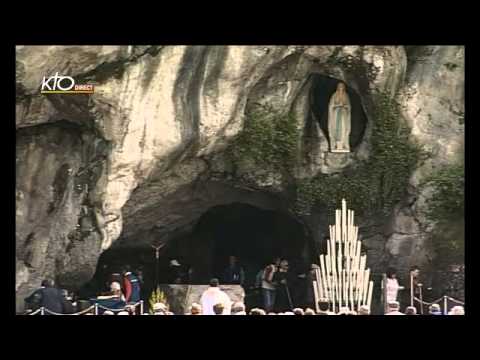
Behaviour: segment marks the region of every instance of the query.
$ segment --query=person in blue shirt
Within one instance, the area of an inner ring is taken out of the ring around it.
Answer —
[[[140,299],[140,295],[141,291],[139,278],[133,273],[130,271],[130,267],[128,265],[123,273],[124,279],[125,299],[127,303],[137,303]]]

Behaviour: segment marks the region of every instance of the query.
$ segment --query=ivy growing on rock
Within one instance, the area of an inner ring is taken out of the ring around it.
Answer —
[[[434,193],[427,201],[428,210],[426,216],[432,221],[437,222],[448,221],[455,217],[464,218],[464,164],[455,164],[443,167],[429,176],[425,180],[424,185],[431,185],[434,189]]]
[[[463,262],[464,254],[464,164],[454,164],[443,167],[426,178],[423,185],[433,187],[433,192],[426,202],[427,208],[426,217],[436,225],[431,236],[432,243],[437,253],[437,261],[439,265],[459,262]]]
[[[373,106],[371,148],[369,159],[360,163],[356,167],[339,174],[321,174],[313,178],[300,182],[297,188],[297,197],[295,207],[296,212],[301,215],[308,215],[315,204],[320,203],[331,213],[338,205],[343,197],[358,214],[379,214],[388,215],[396,204],[404,197],[410,176],[420,160],[427,155],[418,145],[409,140],[409,129],[401,117],[399,105],[395,100],[385,93],[377,92],[373,97]]]
[[[295,117],[290,113],[281,113],[270,106],[260,105],[246,115],[245,125],[243,130],[233,141],[228,150],[228,152],[234,164],[239,165],[246,162],[253,162],[256,168],[281,173],[291,173],[291,169],[295,166],[298,147],[299,130],[296,123]]]

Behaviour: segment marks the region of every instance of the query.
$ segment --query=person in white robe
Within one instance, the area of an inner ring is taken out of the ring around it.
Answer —
[[[203,315],[215,315],[213,308],[215,304],[222,303],[224,306],[223,315],[231,315],[231,310],[232,302],[228,295],[223,291],[219,287],[219,283],[218,279],[212,279],[210,282],[210,287],[204,291],[201,297],[201,304],[203,312]]]
[[[386,276],[384,280],[384,284],[385,304],[387,304],[398,301],[397,300],[398,294],[398,290],[400,290],[404,289],[404,287],[399,285],[398,278],[397,280],[396,274],[396,270],[392,268],[391,268],[387,270]]]

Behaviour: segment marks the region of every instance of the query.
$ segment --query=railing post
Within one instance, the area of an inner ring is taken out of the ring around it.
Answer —
[[[444,315],[447,315],[448,313],[448,304],[447,300],[448,300],[446,295],[443,296],[444,300]]]
[[[382,289],[383,307],[384,313],[385,315],[388,311],[387,293],[386,282],[386,273],[382,274],[382,280],[381,285]]]
[[[43,307],[41,307],[40,312],[41,315],[45,315],[45,310],[44,312],[45,308]]]
[[[143,300],[140,300],[140,315],[143,315],[143,307],[144,303],[143,305]]]
[[[414,296],[413,279],[413,275],[411,271],[410,272],[410,296],[411,300],[410,302],[410,306],[414,306]]]
[[[95,303],[94,306],[94,315],[98,315],[98,303]]]
[[[423,310],[424,312],[423,306],[424,302],[423,304],[423,296],[422,285],[420,284],[418,284],[419,289],[420,303],[420,312],[422,316],[423,314]]]

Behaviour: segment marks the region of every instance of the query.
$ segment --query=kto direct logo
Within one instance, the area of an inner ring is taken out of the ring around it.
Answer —
[[[58,71],[54,76],[46,77],[44,75],[41,87],[41,94],[50,94],[54,93],[61,94],[94,94],[94,86],[90,84],[75,84],[75,80],[69,76],[59,76]]]

